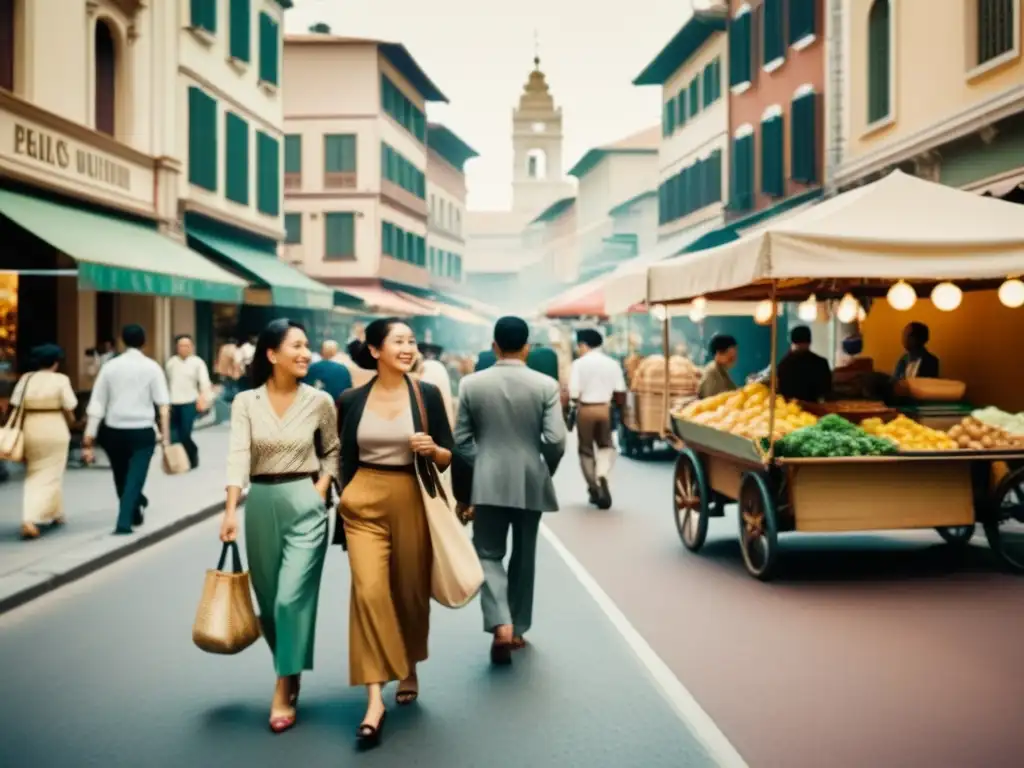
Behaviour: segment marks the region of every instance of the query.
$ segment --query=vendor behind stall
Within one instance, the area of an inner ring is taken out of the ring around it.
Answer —
[[[893,378],[897,382],[917,378],[939,378],[940,372],[939,359],[926,348],[930,335],[929,327],[919,322],[910,322],[903,331],[903,345],[907,353],[898,361]]]
[[[778,364],[778,394],[787,399],[794,399],[809,402],[818,402],[828,395],[832,387],[831,371],[827,360],[811,351],[812,335],[810,328],[806,326],[797,326],[791,330],[790,336],[791,348]]]
[[[737,389],[729,374],[729,370],[736,365],[738,357],[738,347],[736,339],[729,335],[715,335],[711,340],[709,346],[709,352],[713,360],[704,370],[698,388],[698,397],[702,399]]]

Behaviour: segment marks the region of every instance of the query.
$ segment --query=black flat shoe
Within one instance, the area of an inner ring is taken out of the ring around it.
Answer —
[[[363,722],[357,730],[356,736],[357,740],[357,746],[363,750],[375,748],[380,744],[386,717],[386,709],[382,714],[376,726]]]

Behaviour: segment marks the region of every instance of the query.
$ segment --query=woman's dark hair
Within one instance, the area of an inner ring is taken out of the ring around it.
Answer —
[[[377,370],[378,362],[371,353],[370,347],[380,349],[394,326],[405,322],[399,318],[393,317],[375,319],[365,329],[365,339],[354,353],[351,353],[352,360],[361,368],[369,370]]]
[[[249,372],[252,387],[257,388],[266,383],[271,377],[273,373],[273,365],[269,362],[268,352],[279,349],[292,328],[305,332],[304,325],[286,318],[280,318],[270,322],[257,338],[254,355]]]
[[[63,361],[65,356],[61,346],[54,344],[45,344],[34,347],[30,352],[30,367],[34,370],[40,370],[47,369]]]

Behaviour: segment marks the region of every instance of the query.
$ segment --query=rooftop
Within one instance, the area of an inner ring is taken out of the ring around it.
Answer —
[[[677,33],[633,81],[633,85],[663,85],[676,72],[717,32],[725,32],[727,28],[727,8],[724,13],[720,10],[697,10]],[[721,10],[723,6],[715,6]]]
[[[576,201],[576,197],[567,197],[559,200],[549,206],[531,221],[530,224],[546,223],[554,220],[574,205]]]
[[[381,54],[420,94],[425,101],[449,103],[447,98],[419,65],[403,44],[375,39],[350,37],[319,33],[307,34],[286,35],[284,39],[285,46],[296,45],[372,45],[377,47]]]
[[[600,161],[610,154],[657,154],[661,137],[661,127],[656,125],[626,137],[615,142],[588,150],[578,162],[569,170],[569,174],[577,178],[581,178],[594,169]]]
[[[427,123],[427,146],[434,151],[461,172],[466,162],[471,159],[479,156],[479,153],[466,143],[448,127],[440,123]]]

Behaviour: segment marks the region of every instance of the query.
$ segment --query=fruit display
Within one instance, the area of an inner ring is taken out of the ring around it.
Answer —
[[[1011,435],[1024,436],[1024,414],[1011,414],[994,407],[989,407],[983,409],[975,410],[972,414],[973,418],[982,423],[1003,429]]]
[[[959,448],[969,450],[991,450],[1024,448],[1024,436],[1012,434],[1002,427],[991,425],[972,416],[964,419],[961,423],[954,426],[949,430],[948,434],[951,439],[955,440]]]
[[[751,383],[739,390],[731,391],[701,400],[693,401],[674,414],[680,418],[752,439],[767,437],[769,429],[769,407],[771,394],[769,388],[759,383]],[[803,410],[796,401],[789,402],[777,396],[773,439],[778,439],[798,429],[816,424],[818,418]]]
[[[888,439],[870,435],[864,430],[838,415],[832,414],[824,416],[816,425],[801,428],[779,439],[775,444],[776,454],[782,457],[819,458],[895,455],[898,451],[896,443]]]
[[[663,392],[665,379],[664,357],[660,355],[650,355],[637,363],[629,378],[631,390],[638,392]],[[675,355],[669,357],[669,390],[676,394],[696,394],[701,376],[701,370],[686,357]]]
[[[956,450],[959,446],[956,440],[945,432],[927,427],[901,414],[893,420],[887,423],[878,418],[867,419],[861,422],[861,428],[871,435],[888,439],[895,443],[901,451],[912,451],[919,452]]]

